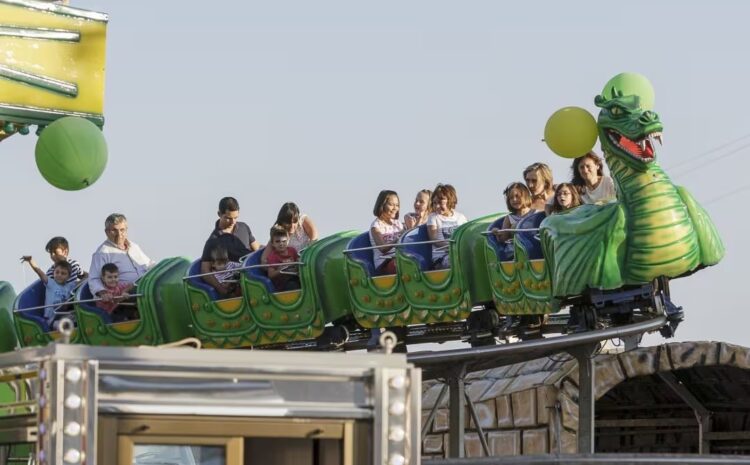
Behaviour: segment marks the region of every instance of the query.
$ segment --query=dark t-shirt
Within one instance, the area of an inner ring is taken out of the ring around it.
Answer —
[[[224,233],[218,229],[218,219],[215,227],[204,246],[201,261],[206,262],[212,261],[211,252],[216,243],[223,245],[227,249],[230,261],[239,261],[241,257],[251,252],[249,245],[256,241],[248,225],[243,222],[237,222],[232,233]]]

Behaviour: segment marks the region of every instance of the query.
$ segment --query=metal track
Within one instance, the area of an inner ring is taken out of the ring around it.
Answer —
[[[454,371],[457,365],[463,365],[468,372],[498,367],[539,358],[612,339],[621,339],[631,336],[658,330],[668,323],[664,316],[659,316],[647,320],[627,325],[549,338],[545,338],[496,346],[413,353],[408,355],[408,360],[423,369],[423,379],[433,379],[443,377]]]

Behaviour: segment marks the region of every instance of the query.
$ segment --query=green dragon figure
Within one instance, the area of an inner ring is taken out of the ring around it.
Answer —
[[[627,95],[614,88],[609,99],[602,95],[595,97],[595,104],[601,108],[598,118],[598,132],[605,158],[617,188],[617,202],[600,205],[585,205],[547,218],[541,225],[541,240],[552,283],[552,296],[559,297],[579,295],[588,288],[606,290],[619,288],[624,285],[647,283],[659,277],[675,278],[718,263],[724,255],[724,246],[709,216],[687,190],[674,184],[656,162],[655,140],[661,141],[662,125],[656,113],[641,109],[638,95]]]

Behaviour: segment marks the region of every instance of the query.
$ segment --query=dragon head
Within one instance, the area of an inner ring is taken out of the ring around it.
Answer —
[[[595,105],[601,109],[598,118],[599,139],[605,152],[616,156],[632,168],[643,170],[656,160],[655,139],[661,144],[661,132],[663,128],[658,116],[654,111],[644,110],[640,107],[640,98],[636,95],[623,95],[621,91],[613,88],[611,97],[607,98],[602,95],[597,95],[595,99]]]

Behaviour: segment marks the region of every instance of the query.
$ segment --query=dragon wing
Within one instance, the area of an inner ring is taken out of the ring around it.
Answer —
[[[716,228],[708,214],[689,192],[688,190],[681,186],[676,186],[678,193],[687,207],[690,216],[692,220],[694,229],[696,232],[700,246],[700,250],[701,264],[705,266],[713,265],[719,262],[725,253],[725,248]]]
[[[542,246],[552,282],[553,295],[557,297],[569,296],[581,294],[586,288],[609,289],[620,287],[623,283],[622,274],[625,240],[625,214],[622,206],[618,201],[602,205],[585,205],[545,218],[540,227]]]

